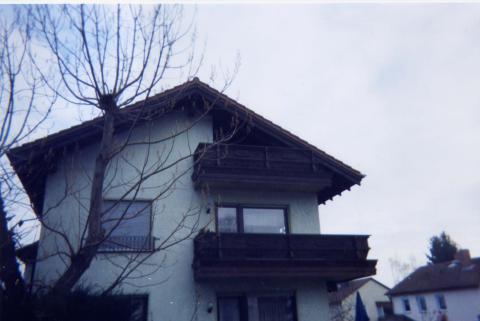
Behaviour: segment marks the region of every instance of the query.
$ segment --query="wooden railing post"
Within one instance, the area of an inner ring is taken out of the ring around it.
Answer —
[[[217,245],[218,257],[219,259],[223,258],[223,254],[221,246],[222,246],[221,241],[220,233],[217,233]]]
[[[293,258],[294,256],[293,252],[291,248],[291,244],[290,235],[289,233],[286,234],[287,240],[287,246],[288,256],[289,258]]]
[[[265,166],[268,170],[270,168],[269,159],[268,151],[268,147],[266,145],[264,150],[265,152]]]
[[[354,244],[356,256],[358,259],[362,259],[363,254],[362,244],[363,243],[361,239],[357,237],[355,237],[355,241]]]

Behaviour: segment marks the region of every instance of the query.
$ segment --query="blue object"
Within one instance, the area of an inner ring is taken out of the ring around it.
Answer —
[[[356,297],[355,316],[355,321],[368,321],[370,320],[368,316],[364,305],[360,295],[358,291]]]

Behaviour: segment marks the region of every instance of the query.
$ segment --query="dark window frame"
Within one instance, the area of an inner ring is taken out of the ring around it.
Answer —
[[[296,291],[282,291],[278,293],[272,292],[255,292],[216,292],[216,312],[217,320],[221,321],[220,320],[220,300],[227,298],[235,298],[239,300],[240,304],[240,321],[249,321],[248,298],[254,297],[258,300],[260,298],[270,298],[277,297],[290,298],[293,302],[293,317],[294,321],[298,321],[297,296]]]
[[[437,306],[440,310],[447,310],[447,306],[444,294],[440,293],[435,295]]]
[[[283,210],[283,214],[285,227],[285,233],[286,235],[290,234],[290,223],[289,216],[290,209],[288,205],[268,204],[255,204],[233,203],[215,203],[215,231],[218,233],[229,233],[233,234],[237,233],[246,234],[252,234],[244,231],[244,218],[243,209],[279,209]],[[230,208],[236,208],[237,232],[219,232],[218,213],[219,207]]]
[[[404,311],[407,312],[411,312],[411,307],[409,298],[404,297],[403,299],[402,297],[402,302]]]
[[[149,203],[149,222],[148,233],[147,237],[150,243],[148,249],[117,249],[119,250],[111,249],[105,249],[100,245],[98,248],[97,253],[102,254],[130,253],[150,253],[154,251],[155,247],[153,233],[153,206],[154,200],[150,199],[137,198],[133,200],[123,199],[105,198],[102,202],[108,202],[123,203],[121,202],[129,203],[140,202]],[[107,238],[102,242],[108,242],[108,238]]]
[[[419,295],[420,296],[416,296],[417,305],[420,312],[421,313],[426,313],[428,310],[428,308],[425,296]]]

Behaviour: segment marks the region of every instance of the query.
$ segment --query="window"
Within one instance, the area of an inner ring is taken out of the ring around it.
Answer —
[[[224,233],[262,233],[283,234],[288,233],[287,212],[286,207],[258,207],[236,206],[217,206],[217,231]]]
[[[238,231],[237,220],[237,209],[233,207],[220,207],[217,209],[218,215],[217,213],[218,219],[218,230],[221,232],[234,233]]]
[[[218,320],[223,321],[296,321],[296,314],[295,299],[293,295],[255,295],[233,296],[224,296],[218,298]]]
[[[377,313],[379,317],[380,318],[385,316],[385,314],[383,308],[384,307],[378,306],[377,307]]]
[[[443,294],[437,294],[435,295],[438,308],[438,309],[445,310],[447,309],[445,298]]]
[[[427,311],[427,306],[426,301],[424,296],[417,296],[416,298],[419,311],[422,312],[422,313]]]
[[[242,313],[246,308],[241,297],[224,297],[218,299],[218,319],[221,321],[241,321],[245,320],[246,321],[246,317]]]
[[[406,312],[410,312],[411,310],[411,308],[410,303],[408,298],[403,298],[402,301],[405,313]]]
[[[107,240],[100,245],[100,251],[147,251],[153,249],[153,242],[150,234],[151,226],[151,202],[145,201],[103,201],[103,207],[102,226]]]

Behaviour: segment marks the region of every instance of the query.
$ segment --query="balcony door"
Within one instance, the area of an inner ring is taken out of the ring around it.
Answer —
[[[217,231],[221,233],[252,233],[275,234],[284,234],[288,233],[288,222],[287,207],[257,207],[249,206],[234,205],[230,206],[217,206],[216,214],[217,224]]]
[[[261,297],[257,298],[258,310],[258,321],[294,321],[294,311],[293,302],[294,302],[292,297]]]
[[[218,298],[218,321],[296,321],[296,313],[295,300],[293,295],[245,295],[243,296],[224,296]]]

